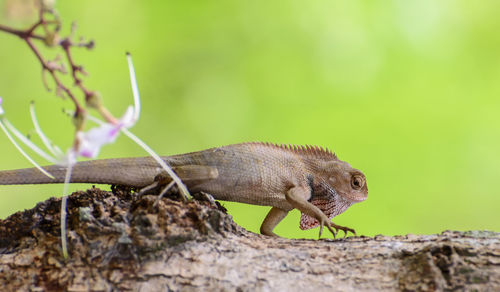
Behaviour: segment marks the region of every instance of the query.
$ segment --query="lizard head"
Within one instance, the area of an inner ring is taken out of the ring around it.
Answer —
[[[352,166],[346,162],[338,160],[325,162],[319,170],[316,176],[310,175],[309,182],[312,191],[310,202],[317,207],[330,219],[342,213],[353,204],[359,202],[366,200],[368,193],[368,189],[365,175],[359,170],[352,168]],[[300,224],[300,229],[309,229],[320,225],[316,219],[302,213]]]
[[[355,203],[366,200],[368,193],[368,189],[365,175],[360,170],[354,169],[349,163],[338,160],[336,161],[331,161],[326,164],[324,175],[326,183],[332,187],[336,192],[346,200]]]

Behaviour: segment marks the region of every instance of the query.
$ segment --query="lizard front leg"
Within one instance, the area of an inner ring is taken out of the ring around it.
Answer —
[[[290,188],[286,194],[286,199],[293,207],[306,214],[316,219],[320,224],[319,238],[321,236],[322,232],[325,225],[335,238],[336,234],[332,227],[336,229],[336,230],[341,229],[347,234],[347,230],[355,234],[354,230],[349,228],[337,225],[330,221],[326,215],[316,206],[306,200],[310,197],[310,189],[302,186]]]
[[[273,231],[274,228],[287,216],[288,212],[282,209],[276,207],[272,207],[272,208],[267,215],[262,224],[260,228],[260,230],[261,234],[269,236],[273,236],[278,237]]]

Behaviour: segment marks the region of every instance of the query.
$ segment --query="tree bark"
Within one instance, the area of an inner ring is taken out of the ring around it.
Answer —
[[[14,214],[0,222],[0,281],[3,285],[2,291],[34,290],[39,291],[108,291],[112,290],[153,291],[190,291],[194,290],[239,291],[296,291],[423,290],[461,290],[500,291],[500,233],[481,231],[460,232],[446,231],[437,235],[376,236],[329,240],[301,240],[267,237],[249,232],[236,225],[220,206],[206,201],[180,202],[165,198],[155,205],[156,196],[137,196],[129,191],[122,189],[106,192],[94,188],[84,192],[76,192],[68,198],[68,234],[70,257],[64,261],[60,248],[59,213],[60,199],[53,198],[38,204],[35,208]]]

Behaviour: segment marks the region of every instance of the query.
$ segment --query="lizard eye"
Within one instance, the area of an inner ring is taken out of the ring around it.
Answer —
[[[365,182],[364,178],[360,175],[353,175],[351,179],[351,187],[356,190],[361,189],[364,185]]]

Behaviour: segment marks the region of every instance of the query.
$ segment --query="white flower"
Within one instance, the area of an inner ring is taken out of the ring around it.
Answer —
[[[0,116],[4,114],[5,112],[3,109],[1,105],[3,100],[2,99],[0,96]]]
[[[76,137],[79,143],[77,155],[89,158],[94,158],[98,156],[101,147],[114,142],[119,134],[122,128],[130,128],[135,124],[134,113],[134,106],[129,106],[126,112],[117,124],[104,123],[97,127],[93,128],[86,132],[78,132]]]

